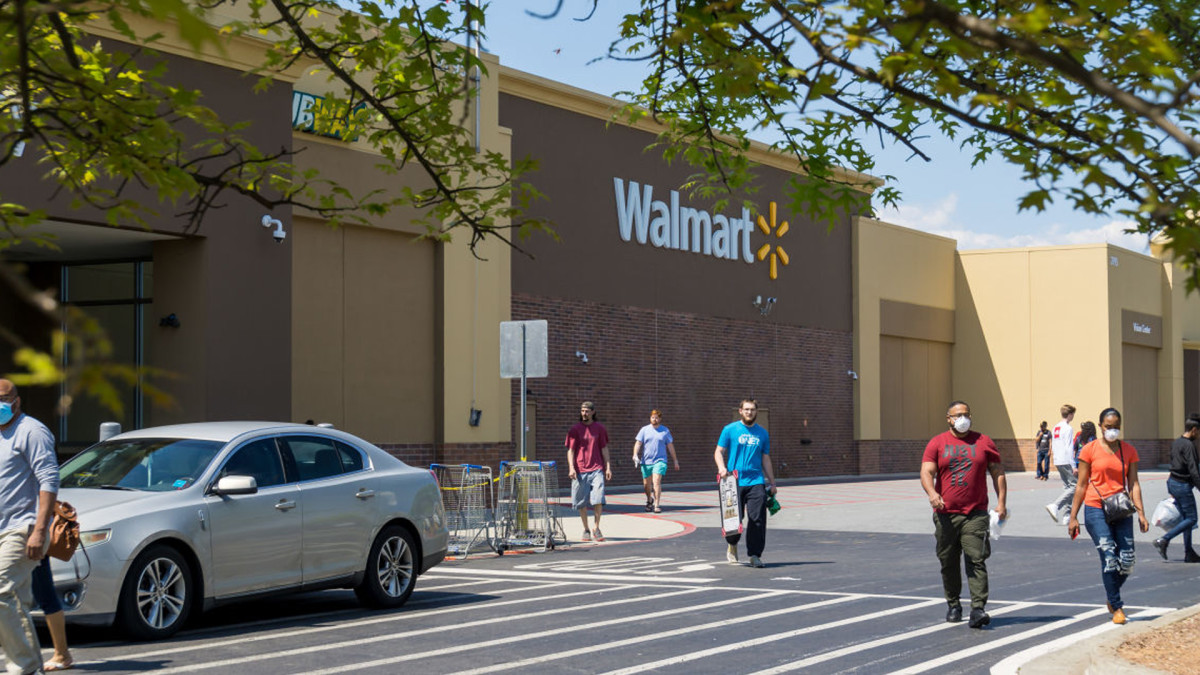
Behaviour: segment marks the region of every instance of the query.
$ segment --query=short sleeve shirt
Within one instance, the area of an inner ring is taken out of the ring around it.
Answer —
[[[931,439],[924,452],[922,462],[936,463],[935,488],[944,501],[944,508],[938,509],[937,513],[967,514],[988,509],[987,481],[988,465],[1002,461],[993,441],[987,436],[973,431],[960,439],[949,430]]]
[[[1124,481],[1128,474],[1128,464],[1139,461],[1139,454],[1134,446],[1124,442],[1120,442],[1120,452],[1111,452],[1106,444],[1098,439],[1089,443],[1080,451],[1079,461],[1089,463],[1090,475],[1085,494],[1085,505],[1102,508],[1101,498],[1117,493],[1124,488]]]
[[[728,454],[727,469],[738,472],[738,485],[742,487],[765,484],[762,459],[764,455],[769,455],[769,433],[756,423],[748,428],[742,421],[736,421],[724,427],[718,443],[719,447],[725,448]]]
[[[601,470],[605,468],[602,450],[608,445],[608,437],[606,429],[600,422],[594,422],[586,425],[579,421],[570,429],[566,438],[565,446],[575,451],[575,467],[578,472],[585,473]]]
[[[673,438],[668,427],[660,424],[657,429],[652,425],[646,425],[639,431],[635,440],[641,442],[643,446],[641,456],[643,464],[652,464],[660,461],[666,462],[668,458],[667,445],[673,443]]]

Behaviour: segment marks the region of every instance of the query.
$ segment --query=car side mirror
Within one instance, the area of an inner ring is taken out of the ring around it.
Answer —
[[[229,475],[221,478],[212,491],[215,495],[232,495],[253,494],[257,494],[257,484],[255,478],[251,476],[239,475]]]

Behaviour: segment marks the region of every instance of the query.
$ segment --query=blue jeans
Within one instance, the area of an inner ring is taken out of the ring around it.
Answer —
[[[51,571],[49,557],[44,557],[32,573],[32,584],[31,588],[35,603],[47,615],[62,612],[62,605],[55,590],[53,578]]]
[[[1182,533],[1185,553],[1192,552],[1192,529],[1197,523],[1197,506],[1190,483],[1183,482],[1173,478],[1167,478],[1167,488],[1181,514],[1182,518],[1178,525],[1165,534],[1162,538],[1167,542]]]
[[[764,484],[738,486],[739,506],[739,515],[745,518],[747,522],[745,530],[747,554],[751,556],[761,557],[765,547],[767,523],[767,511],[766,504],[767,490]],[[741,533],[734,533],[725,536],[727,543],[737,545],[741,537]]]
[[[1049,476],[1050,464],[1050,454],[1048,450],[1042,450],[1037,452],[1037,458],[1036,477],[1040,478]]]
[[[1134,518],[1130,516],[1116,523],[1110,524],[1106,521],[1103,509],[1084,505],[1084,522],[1089,533],[1099,552],[1103,584],[1106,592],[1108,604],[1115,610],[1123,607],[1120,590],[1134,567],[1135,561],[1134,538]]]

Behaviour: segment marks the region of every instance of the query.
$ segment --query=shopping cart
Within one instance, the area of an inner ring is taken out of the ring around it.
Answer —
[[[474,550],[485,548],[495,550],[494,522],[492,516],[493,484],[491,467],[467,464],[455,465],[431,464],[430,468],[434,473],[440,487],[449,535],[447,554],[458,555],[462,559]]]
[[[497,543],[495,547],[498,551],[521,548],[528,548],[543,552],[566,540],[560,515],[560,507],[558,503],[558,476],[555,462],[505,462],[500,463],[500,484],[496,512]]]

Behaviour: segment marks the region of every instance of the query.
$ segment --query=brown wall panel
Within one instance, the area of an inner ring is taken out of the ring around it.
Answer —
[[[1125,439],[1140,438],[1153,438],[1157,436],[1158,418],[1158,382],[1157,349],[1127,343],[1122,345],[1123,398],[1125,408],[1122,412],[1122,434]]]
[[[526,176],[547,198],[534,203],[529,215],[552,221],[561,241],[538,235],[521,244],[533,257],[513,256],[513,292],[685,312],[751,321],[761,316],[752,303],[756,296],[779,298],[770,315],[772,322],[849,332],[851,328],[850,228],[844,218],[834,230],[791,210],[787,184],[792,174],[771,168],[760,168],[754,211],[769,220],[769,201],[777,202],[776,226],[787,220],[788,232],[781,237],[765,235],[756,228],[750,237],[753,250],[768,242],[784,247],[791,264],[778,267],[778,279],[771,281],[767,262],[746,263],[694,252],[655,247],[621,239],[614,177],[622,180],[626,199],[631,182],[653,186],[653,200],[671,203],[671,190],[677,190],[694,170],[680,164],[668,166],[655,151],[646,151],[653,135],[510,95],[501,95],[501,124],[513,130],[513,157],[531,156],[540,163],[538,170]],[[712,212],[712,203],[679,195],[680,206]],[[741,203],[735,202],[718,213],[741,218]]]

